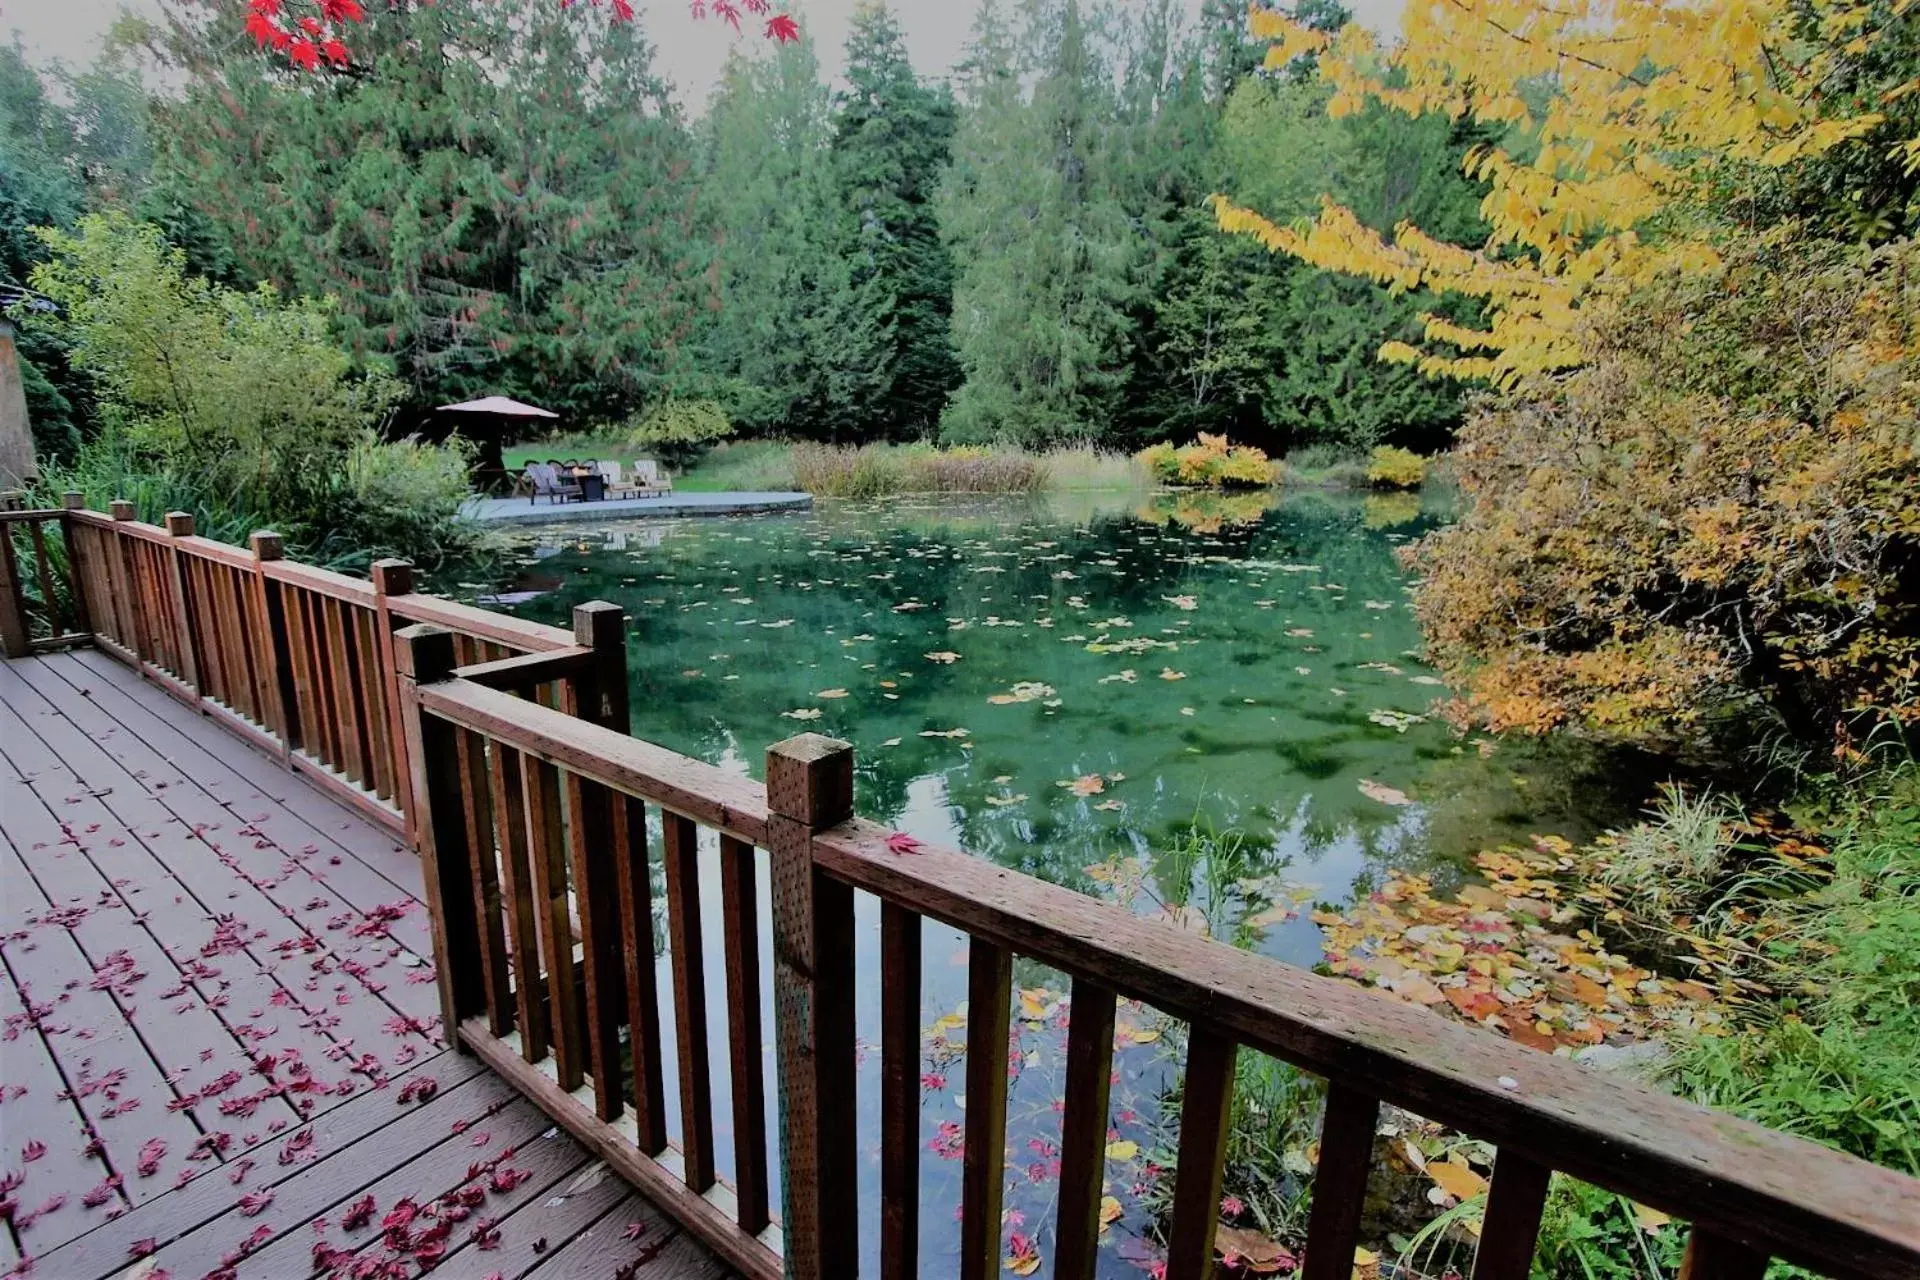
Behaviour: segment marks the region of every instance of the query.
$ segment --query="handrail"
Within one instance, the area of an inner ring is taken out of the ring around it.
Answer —
[[[164,526],[136,521],[132,504],[116,500],[107,514],[85,510],[81,494],[69,493],[64,510],[43,513],[4,511],[5,529],[21,521],[57,520],[64,529],[76,600],[92,621],[68,635],[7,645],[8,653],[88,641],[139,670],[169,692],[270,752],[411,842],[414,835],[391,632],[411,617],[429,618],[460,633],[466,661],[476,666],[528,654],[552,655],[558,660],[526,668],[513,683],[515,692],[570,709],[581,707],[607,723],[625,723],[623,641],[600,621],[610,606],[584,606],[574,633],[414,592],[411,566],[402,560],[376,563],[370,580],[286,560],[279,535],[261,530],[243,548],[198,536],[190,513],[170,512]],[[0,580],[0,641],[7,641],[17,608],[7,604],[16,582]],[[582,627],[597,628],[592,645],[576,642]]]
[[[808,1277],[850,1273],[854,1220],[852,889],[882,900],[883,1076],[919,1054],[919,919],[938,919],[972,938],[973,1037],[1003,1041],[1011,954],[1032,957],[1073,977],[1068,1064],[1094,1101],[1069,1084],[1058,1257],[1089,1258],[1098,1200],[1114,997],[1135,998],[1192,1025],[1180,1156],[1169,1276],[1199,1277],[1209,1265],[1235,1047],[1263,1052],[1325,1077],[1331,1086],[1305,1276],[1346,1277],[1379,1104],[1399,1105],[1498,1147],[1476,1279],[1526,1276],[1549,1171],[1564,1172],[1694,1223],[1686,1276],[1760,1276],[1770,1255],[1839,1277],[1920,1276],[1920,1180],[1445,1019],[1343,981],[1235,949],[948,848],[918,843],[851,815],[852,755],[847,745],[806,734],[770,749],[766,785],[483,688],[450,672],[427,673],[409,690],[409,734],[449,737],[468,761],[521,759],[526,787],[566,794],[569,815],[623,805],[630,840],[633,808],[651,803],[667,814],[668,921],[675,934],[675,1003],[683,1012],[701,1006],[700,976],[679,973],[683,946],[698,951],[698,900],[674,882],[695,822],[722,832],[723,892],[747,844],[766,848],[773,886],[785,1211],[781,1219],[785,1274]],[[686,1156],[635,1138],[658,1120],[621,1117],[621,1094],[583,1066],[592,1036],[570,1046],[518,1035],[512,1009],[490,1005],[484,991],[449,989],[443,996],[463,1040],[751,1275],[773,1274],[760,1232],[715,1219],[712,1196],[730,1191],[692,1167],[703,1144],[700,1096],[684,1099]],[[997,1054],[969,1055],[962,1275],[996,1275],[1005,1080]],[[918,1084],[883,1086],[883,1252],[889,1275],[911,1275],[914,1172]],[[628,919],[581,920],[584,967],[570,995],[586,1025],[602,1018],[609,1037],[634,1014],[625,993],[603,1011],[593,989],[613,990],[614,960],[596,952],[609,928],[636,936],[632,912],[652,909],[625,884],[602,892]],[[421,811],[435,814],[443,874],[467,880],[476,840],[490,848],[494,830],[469,807],[440,824],[455,791],[428,777]],[[501,839],[502,893],[513,911],[516,857],[567,882],[563,845],[583,846],[570,829]],[[584,914],[594,878],[615,872],[588,859],[571,864]],[[755,948],[750,914],[743,942],[729,918],[729,994],[736,1001],[735,955]],[[632,1036],[639,1099],[657,1034]],[[696,1062],[681,1043],[681,1075],[706,1070],[703,1020]],[[435,908],[472,921],[465,892]],[[398,633],[404,646],[432,642],[431,627]],[[479,941],[486,929],[463,925],[449,934]],[[1099,1141],[1076,1165],[1071,1147]],[[442,960],[443,975],[460,968],[457,952]]]

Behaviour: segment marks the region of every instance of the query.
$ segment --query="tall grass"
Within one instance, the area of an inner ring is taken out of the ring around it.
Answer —
[[[849,498],[870,498],[902,493],[1016,493],[1040,491],[1048,486],[1048,468],[1042,457],[1015,450],[960,448],[945,450],[923,445],[868,445],[855,447],[802,443],[792,446],[792,474],[800,487],[816,495]]]

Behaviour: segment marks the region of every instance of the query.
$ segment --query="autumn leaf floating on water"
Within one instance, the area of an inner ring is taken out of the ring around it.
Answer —
[[[1397,789],[1371,779],[1361,779],[1358,784],[1358,788],[1362,794],[1381,803],[1397,807],[1410,805],[1412,801],[1406,793]]]
[[[1214,1248],[1218,1258],[1225,1266],[1253,1274],[1272,1274],[1295,1271],[1298,1263],[1291,1250],[1254,1229],[1231,1226],[1223,1223],[1216,1228]]]
[[[1452,1017],[1491,1029],[1544,1051],[1657,1038],[1675,1029],[1717,1034],[1725,1017],[1712,989],[1697,981],[1664,977],[1604,948],[1598,935],[1578,922],[1592,910],[1572,901],[1579,888],[1559,883],[1565,842],[1543,836],[1533,851],[1511,848],[1482,853],[1475,860],[1490,884],[1465,886],[1448,901],[1435,897],[1429,878],[1391,871],[1382,889],[1343,912],[1318,912],[1311,918],[1323,928],[1326,961],[1331,971]]]
[[[1009,693],[991,695],[986,699],[991,705],[1006,705],[1054,698],[1056,691],[1052,686],[1038,682],[1020,682],[1013,685]]]
[[[949,665],[960,660],[963,655],[952,651],[933,651],[923,655],[927,660],[944,665]]]

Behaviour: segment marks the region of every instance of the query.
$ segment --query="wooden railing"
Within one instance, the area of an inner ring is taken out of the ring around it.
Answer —
[[[410,564],[395,559],[374,563],[370,581],[286,560],[280,535],[257,531],[246,549],[197,536],[191,514],[170,512],[163,527],[138,521],[131,503],[116,501],[105,514],[84,509],[80,494],[68,494],[62,510],[0,511],[0,618],[0,637],[8,656],[90,642],[139,670],[169,692],[283,759],[399,835],[412,840],[410,767],[400,729],[399,687],[392,638],[395,627],[429,621],[450,631],[464,675],[563,712],[626,728],[624,652],[614,605],[581,606],[573,633],[416,592]],[[24,528],[37,554],[37,576],[23,581],[14,544]],[[59,530],[58,554],[48,555],[48,530]]]
[[[1054,1275],[1084,1280],[1094,1275],[1117,998],[1138,999],[1189,1025],[1166,1275],[1181,1280],[1210,1276],[1236,1054],[1263,1052],[1324,1077],[1329,1082],[1303,1269],[1304,1280],[1346,1280],[1352,1267],[1380,1105],[1393,1103],[1498,1147],[1473,1280],[1525,1280],[1552,1171],[1562,1171],[1692,1222],[1685,1277],[1759,1278],[1772,1255],[1839,1277],[1920,1276],[1920,1182],[1331,979],[1210,941],[953,850],[917,844],[853,815],[853,754],[846,744],[806,734],[769,749],[765,785],[507,697],[455,674],[452,637],[427,626],[397,632],[408,743],[437,934],[443,1016],[466,1044],[750,1277],[848,1277],[859,1266],[858,1153],[877,1140],[881,1156],[880,1252],[882,1280],[918,1274],[922,919],[936,919],[969,935],[969,1042],[991,1050],[967,1055],[959,1275],[978,1280],[999,1275],[1012,957],[1026,955],[1072,976]],[[717,834],[728,1025],[709,1029],[695,846],[701,827]],[[880,1134],[858,1133],[855,1104],[855,984],[878,981],[882,995]],[[660,817],[676,1044],[664,1045],[652,959],[647,807]],[[774,999],[784,1213],[772,1221],[759,1016],[767,984]],[[711,1057],[715,1035],[725,1039],[736,1144],[732,1185],[715,1178]],[[880,973],[855,974],[854,893],[880,899]],[[773,974],[760,974],[756,888],[763,864],[771,880]],[[666,1132],[662,1064],[676,1054],[682,1124]]]
[[[1166,1272],[1170,1280],[1210,1275],[1236,1055],[1267,1053],[1328,1081],[1302,1276],[1346,1280],[1352,1266],[1380,1106],[1399,1105],[1498,1148],[1473,1280],[1523,1280],[1529,1271],[1551,1172],[1565,1172],[1691,1222],[1686,1280],[1758,1280],[1774,1256],[1838,1277],[1920,1277],[1920,1181],[1516,1044],[1351,985],[1227,947],[953,850],[918,843],[853,816],[853,753],[846,744],[805,734],[768,750],[764,785],[628,736],[623,627],[614,605],[581,606],[573,635],[415,593],[404,564],[376,564],[372,583],[286,562],[270,533],[246,551],[194,537],[190,517],[145,526],[121,503],[107,516],[71,509],[9,514],[7,530],[61,528],[72,589],[62,590],[51,551],[34,598],[76,600],[73,622],[47,621],[32,639],[10,558],[0,625],[10,656],[88,635],[227,727],[282,755],[417,841],[432,915],[442,1017],[455,1036],[750,1278],[854,1276],[864,1227],[856,1196],[861,1150],[880,1148],[879,1256],[882,1280],[919,1274],[921,925],[931,918],[969,936],[969,1041],[994,1050],[967,1055],[959,1274],[973,1280],[999,1274],[1012,962],[1017,953],[1066,972],[1072,981],[1053,1275],[1070,1280],[1094,1275],[1117,999],[1137,999],[1188,1025]],[[855,992],[861,979],[881,987],[881,1132],[861,1134],[855,1104]],[[703,828],[717,844],[727,1026],[710,1029],[697,850]],[[734,1131],[733,1181],[716,1176],[713,1040],[724,1038]],[[672,990],[656,990],[649,814],[658,819]],[[855,973],[855,894],[879,899],[879,974]],[[775,1011],[778,1132],[766,1133],[760,1011],[771,997]],[[666,1053],[674,1053],[681,1122],[668,1132]],[[758,919],[762,870],[771,879],[771,919]],[[762,928],[771,930],[772,973],[759,966]],[[672,1047],[662,1028],[662,995],[674,1009]],[[776,1216],[770,1171],[777,1152],[782,1193]]]

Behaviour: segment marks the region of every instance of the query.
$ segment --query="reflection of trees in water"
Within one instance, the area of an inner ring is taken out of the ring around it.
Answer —
[[[1418,643],[1391,548],[1432,525],[1429,515],[1383,532],[1357,497],[1306,492],[1211,532],[1170,515],[1158,523],[1138,518],[1129,495],[1060,520],[1046,498],[828,503],[811,518],[774,517],[671,525],[656,546],[615,548],[579,530],[539,559],[539,585],[555,588],[516,611],[564,626],[574,603],[609,597],[627,606],[635,731],[669,747],[759,773],[766,745],[806,728],[855,741],[859,809],[885,821],[928,821],[982,857],[1085,892],[1097,889],[1085,868],[1122,854],[1159,868],[1199,824],[1244,833],[1249,875],[1316,874],[1332,896],[1391,867],[1424,869],[1517,836],[1528,822],[1583,821],[1582,813],[1543,813],[1534,797],[1550,789],[1560,807],[1608,812],[1615,790],[1594,786],[1607,772],[1549,768],[1533,790],[1512,783],[1518,752],[1484,762],[1427,724],[1405,737],[1368,719],[1375,708],[1416,715],[1435,691],[1406,681],[1421,669],[1403,654]],[[987,706],[986,698],[1020,680],[1059,687],[1062,705]],[[1359,793],[1358,779],[1383,777],[1421,802],[1415,809],[1393,809]],[[1130,775],[1097,795],[1077,796],[1057,784],[1088,773]],[[1179,644],[1179,648],[1088,654],[1087,642],[1099,639]],[[1186,683],[1159,683],[1162,664],[1187,671]],[[1136,685],[1106,685],[1122,669],[1137,669]],[[949,648],[964,657],[948,665],[924,655]],[[785,718],[782,712],[818,709],[818,719]],[[940,798],[939,814],[913,814]]]

